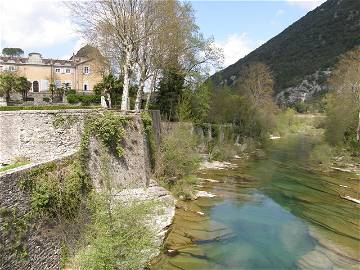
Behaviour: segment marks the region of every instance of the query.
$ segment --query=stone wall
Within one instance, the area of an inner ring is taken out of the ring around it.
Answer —
[[[79,148],[84,121],[84,116],[96,110],[66,110],[28,111],[0,111],[0,163],[8,164],[18,157],[24,157],[35,162],[44,161],[73,153]]]
[[[124,155],[120,158],[109,151],[94,138],[91,138],[89,144],[90,158],[88,163],[88,167],[91,178],[96,189],[100,189],[103,181],[104,176],[108,180],[115,189],[130,188],[136,188],[145,187],[148,185],[150,176],[150,162],[147,139],[143,131],[143,126],[140,116],[134,115],[127,124],[125,130],[125,136],[123,142],[123,147],[125,151]]]
[[[26,111],[0,112],[0,163],[8,163],[15,157],[28,157],[32,163],[23,167],[5,172],[0,172],[0,209],[16,209],[16,216],[20,218],[30,211],[31,204],[29,195],[19,187],[19,180],[31,170],[52,161],[60,162],[76,153],[79,148],[84,127],[84,121],[87,114],[94,113],[102,113],[102,110],[60,110],[56,111]],[[106,166],[109,170],[109,174],[114,188],[145,188],[149,185],[150,167],[149,151],[140,116],[139,114],[127,115],[129,120],[125,128],[125,137],[123,143],[125,154],[120,158],[113,155],[94,137],[90,138],[88,169],[96,189],[101,189],[102,175],[105,169],[101,154],[105,150],[109,155]],[[51,228],[31,228],[25,240],[28,246],[28,259],[21,260],[9,251],[0,251],[0,269],[60,269],[60,242],[55,232]],[[0,244],[10,245],[9,235],[1,229],[6,221],[0,216]]]
[[[22,241],[27,247],[28,253],[28,258],[22,258],[13,253],[9,248],[14,245],[4,228],[5,219],[1,213],[0,218],[0,269],[22,270],[33,269],[60,269],[60,240],[51,232],[50,228],[42,227],[41,230],[34,227],[29,224],[29,228],[28,232]],[[19,182],[31,170],[47,164],[51,162],[62,162],[58,158],[50,161],[37,163],[25,166],[5,172],[0,173],[0,207],[1,211],[8,210],[15,211],[16,219],[21,219],[24,215],[30,211],[31,205],[29,194],[20,187]],[[21,224],[12,224],[10,229],[14,230]]]

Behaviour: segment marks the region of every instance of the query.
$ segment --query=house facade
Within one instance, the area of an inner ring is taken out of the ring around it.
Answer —
[[[91,92],[96,84],[102,80],[102,78],[104,67],[102,64],[99,52],[94,48],[86,45],[68,60],[48,59],[42,57],[40,53],[30,53],[27,58],[19,57],[6,57],[0,56],[0,72],[15,72],[20,76],[26,77],[31,83],[31,88],[30,92],[48,92],[50,84],[54,84],[56,88],[60,88],[65,84],[69,85],[71,89],[83,92]]]

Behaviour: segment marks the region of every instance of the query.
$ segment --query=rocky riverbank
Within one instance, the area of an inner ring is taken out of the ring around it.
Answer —
[[[115,198],[127,204],[131,204],[133,202],[155,202],[155,206],[151,214],[147,218],[147,225],[154,232],[155,246],[156,250],[144,264],[144,268],[146,268],[148,262],[159,255],[167,234],[175,216],[175,205],[176,201],[172,194],[168,190],[158,185],[157,181],[151,180],[149,187],[145,188],[126,189],[122,191],[115,194]]]

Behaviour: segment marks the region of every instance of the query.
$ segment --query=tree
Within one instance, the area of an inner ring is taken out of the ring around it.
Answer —
[[[344,140],[348,142],[356,141],[359,147],[360,139],[360,47],[358,47],[353,50],[343,55],[338,62],[329,80],[329,85],[332,91],[327,100],[328,102],[327,106],[328,124],[326,132],[327,137],[330,142],[334,144]]]
[[[0,96],[4,96],[6,97],[6,101],[9,102],[10,100],[10,93],[15,91],[16,90],[17,82],[17,78],[16,73],[10,72],[2,72],[4,73],[0,73]]]
[[[138,84],[137,97],[135,103],[135,109],[139,111],[144,88],[148,79],[152,78],[150,85],[150,93],[147,103],[147,107],[153,91],[159,78],[163,77],[167,70],[174,70],[174,65],[181,64],[181,70],[185,75],[186,82],[190,83],[199,77],[200,72],[205,70],[204,66],[211,62],[216,62],[218,54],[214,51],[213,40],[206,39],[200,34],[193,15],[193,11],[190,5],[176,0],[155,1],[137,0],[99,0],[95,1],[83,1],[70,4],[76,22],[80,27],[80,31],[89,42],[99,49],[113,67],[113,71],[120,73],[123,81],[123,91],[121,109],[125,110],[129,108],[129,92],[132,75],[138,78]]]
[[[143,22],[148,18],[148,10],[152,8],[156,1],[134,0],[105,0],[103,1],[89,1],[75,2],[71,4],[71,9],[74,14],[81,31],[85,38],[98,48],[109,60],[109,63],[113,63],[121,72],[123,79],[123,92],[122,96],[121,109],[125,110],[129,109],[129,93],[131,74],[133,73],[136,54],[136,50],[139,46],[145,36],[149,34]]]
[[[190,4],[177,1],[167,1],[166,10],[165,25],[160,37],[161,51],[162,58],[158,74],[160,75],[159,88],[159,97],[155,100],[159,101],[163,98],[171,98],[168,100],[163,100],[162,103],[174,104],[175,99],[177,103],[182,91],[173,91],[174,88],[166,87],[171,92],[165,95],[164,80],[169,78],[169,72],[183,78],[183,88],[190,89],[194,92],[197,87],[203,83],[210,69],[218,67],[221,62],[222,56],[222,52],[214,46],[213,39],[206,39],[200,32],[195,20],[194,12]],[[170,112],[166,111],[163,113],[167,114]],[[177,98],[173,95],[177,93]],[[163,104],[158,104],[160,108]],[[174,118],[171,114],[169,118]]]
[[[94,86],[94,90],[97,95],[103,95],[108,97],[111,101],[111,106],[116,106],[119,102],[119,98],[121,103],[121,98],[123,91],[123,83],[121,79],[116,77],[112,74],[108,74],[108,75],[103,76],[102,81],[98,83],[98,84]]]
[[[15,78],[15,91],[21,93],[23,101],[25,102],[27,99],[28,92],[30,91],[31,87],[31,82],[28,81],[26,77],[20,76],[22,77]]]
[[[156,102],[161,112],[167,120],[173,121],[176,120],[176,107],[180,101],[180,97],[184,87],[184,77],[179,69],[173,68],[175,69],[166,70],[162,78],[159,83],[159,88],[157,96],[157,100]]]
[[[5,48],[2,50],[2,54],[5,56],[14,57],[19,57],[23,55],[24,53],[24,51],[20,48]]]
[[[194,121],[198,123],[202,123],[207,122],[210,109],[211,101],[213,94],[214,88],[211,82],[207,82],[202,84],[194,91],[194,92],[191,98],[192,114],[193,112]]]
[[[251,63],[245,70],[238,81],[236,88],[239,93],[248,97],[256,108],[272,102],[272,98],[273,92],[274,82],[272,74],[269,68],[265,65],[261,63]]]

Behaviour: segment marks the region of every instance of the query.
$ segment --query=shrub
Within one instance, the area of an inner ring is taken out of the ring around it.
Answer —
[[[192,136],[189,129],[187,129],[183,126],[178,126],[167,134],[163,139],[157,156],[157,160],[155,172],[155,175],[165,187],[169,189],[177,196],[182,196],[183,199],[188,199],[193,197],[194,187],[197,178],[192,176],[200,166],[200,158],[196,151],[196,138]]]
[[[331,165],[332,149],[328,144],[317,144],[313,149],[310,155],[310,160],[318,164],[321,164],[328,167],[329,166]]]
[[[177,180],[176,184],[171,186],[171,184],[169,187],[174,195],[184,200],[189,200],[193,198],[194,198],[195,194],[194,186],[197,184],[198,180],[196,176],[192,175],[187,175]]]
[[[69,94],[68,93],[67,98],[68,103],[73,104],[79,103],[80,102],[79,97],[78,95],[74,94]]]
[[[200,158],[196,152],[196,138],[190,134],[190,131],[183,127],[179,126],[170,131],[165,137],[162,142],[158,159],[159,161],[156,172],[158,177],[176,178],[180,178],[186,175],[194,173],[199,166],[200,162]]]
[[[238,153],[237,149],[238,150],[236,146],[229,144],[217,144],[212,147],[209,147],[209,159],[211,160],[224,161],[232,159]]]
[[[112,201],[109,196],[102,194],[93,194],[92,206],[91,223],[87,228],[82,246],[72,262],[73,269],[84,269],[88,270],[107,269],[130,270],[135,269],[142,269],[147,262],[147,260],[154,251],[155,246],[151,230],[146,225],[146,217],[152,209],[152,205],[148,203],[138,203],[129,205],[125,205],[120,202]]]
[[[99,104],[101,101],[101,96],[97,95],[83,95],[77,94],[73,92],[71,92],[67,95],[67,99],[70,104],[73,104],[80,103],[85,106],[87,106],[91,104]],[[71,91],[73,91],[72,89]]]
[[[53,163],[33,170],[20,181],[20,186],[31,193],[31,210],[34,216],[45,219],[54,219],[59,220],[63,218],[74,218],[76,215],[83,199],[91,189],[91,183],[87,174],[83,172],[78,161],[72,160],[64,164],[57,164]]]

